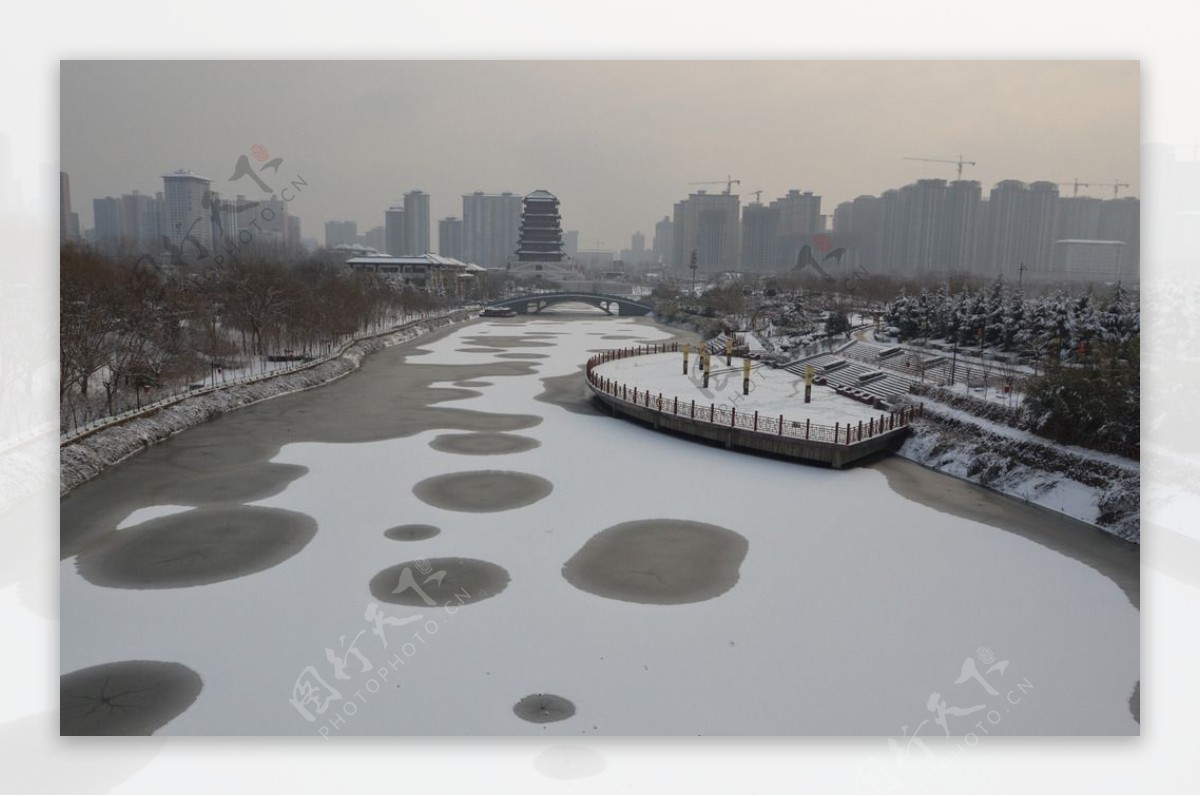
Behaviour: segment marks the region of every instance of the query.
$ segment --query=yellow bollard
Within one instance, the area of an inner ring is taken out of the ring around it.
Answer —
[[[805,394],[804,403],[811,403],[811,392],[814,370],[812,366],[808,365],[805,369]]]

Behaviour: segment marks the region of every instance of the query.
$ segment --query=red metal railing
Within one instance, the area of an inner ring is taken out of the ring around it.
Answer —
[[[767,435],[776,435],[834,444],[853,444],[905,427],[922,412],[919,405],[880,414],[867,420],[850,421],[831,425],[812,423],[809,419],[793,420],[781,415],[767,415],[757,411],[718,407],[714,404],[698,404],[693,400],[681,400],[676,396],[666,396],[594,373],[596,366],[611,361],[649,354],[680,352],[677,343],[616,349],[596,354],[587,361],[586,373],[589,384],[596,390],[624,403],[717,426],[742,429]]]

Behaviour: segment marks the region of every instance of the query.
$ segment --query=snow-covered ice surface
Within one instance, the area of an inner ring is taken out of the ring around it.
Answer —
[[[73,557],[61,564],[61,672],[133,659],[180,662],[200,674],[204,686],[194,704],[160,730],[163,734],[808,734],[945,735],[936,722],[942,708],[949,733],[1030,734],[1138,734],[1128,701],[1139,678],[1139,613],[1121,588],[1098,570],[1015,533],[901,496],[875,467],[835,471],[725,451],[653,431],[631,422],[533,399],[545,389],[541,379],[575,373],[593,349],[629,344],[604,335],[666,340],[668,333],[645,322],[599,316],[558,316],[548,312],[534,319],[487,321],[462,327],[408,355],[409,363],[463,364],[514,361],[476,350],[482,338],[514,336],[550,345],[501,349],[540,354],[534,375],[485,377],[478,395],[451,402],[457,408],[541,416],[543,422],[515,433],[542,443],[521,453],[473,456],[435,451],[428,443],[447,428],[375,442],[285,444],[271,462],[309,468],[280,492],[251,505],[299,511],[314,518],[319,530],[306,548],[271,569],[204,586],[145,590],[97,587],[78,575]],[[602,597],[574,588],[561,568],[595,534],[618,523],[656,518],[688,520],[730,528],[749,542],[736,585],[713,599],[678,605],[641,604]],[[495,563],[511,576],[506,588],[485,600],[427,608],[382,604],[386,617],[414,622],[383,625],[387,648],[365,619],[373,576],[402,562],[459,557]],[[543,500],[509,511],[472,513],[435,508],[414,496],[413,486],[431,476],[477,470],[509,470],[543,477],[555,487]],[[536,693],[556,694],[574,703],[574,715],[555,723],[533,724],[514,715],[515,702]],[[310,722],[290,700],[315,674],[340,695]],[[401,348],[374,355],[348,380],[395,378]],[[421,542],[392,542],[383,531],[406,522],[434,525],[442,532]],[[1013,502],[1010,520],[1046,523],[1054,533],[1057,518]],[[341,653],[356,640],[362,658],[346,655],[345,679],[336,679],[325,649]],[[179,507],[149,503],[133,521],[169,514]],[[949,479],[904,462],[916,478]]]

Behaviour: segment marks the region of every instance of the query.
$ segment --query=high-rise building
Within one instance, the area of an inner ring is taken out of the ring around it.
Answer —
[[[926,271],[941,273],[968,272],[991,276],[1002,274],[1017,281],[1024,272],[1052,272],[1061,264],[1063,253],[1056,253],[1055,240],[1104,240],[1125,242],[1121,266],[1125,278],[1131,278],[1139,231],[1137,198],[1122,199],[1120,206],[1089,197],[1061,198],[1056,184],[1044,180],[1027,184],[1016,180],[1003,180],[995,185],[986,200],[977,181],[920,180],[903,188],[886,190],[879,197],[863,196],[838,206],[834,214],[834,230],[854,266],[863,264],[870,273],[914,274]],[[1085,256],[1075,253],[1073,263]],[[1112,249],[1103,249],[1107,258]]]
[[[759,273],[775,270],[775,265],[772,259],[776,235],[776,223],[777,215],[771,208],[756,201],[746,206],[742,212],[740,269],[745,271]]]
[[[774,215],[775,235],[771,254],[772,270],[780,270],[795,265],[800,248],[814,235],[824,230],[821,213],[821,197],[812,193],[791,189],[787,195],[772,201],[769,207]]]
[[[244,196],[238,196],[238,229],[245,232],[241,237],[245,245],[253,246],[257,245],[282,246],[290,245],[289,226],[291,224],[287,201],[273,194],[268,198],[246,201]]]
[[[740,197],[729,193],[711,194],[700,190],[675,205],[674,234],[674,265],[688,268],[694,251],[698,268],[707,271],[736,270],[740,253]]]
[[[856,268],[861,265],[870,273],[875,273],[880,270],[879,242],[879,198],[871,195],[862,195],[851,201],[842,203],[834,211],[833,232],[842,241],[847,251],[845,264],[849,268]]]
[[[1112,282],[1128,278],[1123,272],[1123,251],[1125,244],[1119,241],[1095,240],[1079,240],[1066,239],[1056,241],[1053,245],[1052,267],[1049,269],[1052,276],[1068,280]]]
[[[358,242],[357,222],[349,220],[345,221],[325,221],[325,248],[333,248],[339,246],[352,246]]]
[[[878,225],[879,265],[880,273],[901,274],[906,270],[904,255],[907,250],[906,237],[908,229],[905,203],[902,202],[901,191],[896,189],[884,190],[879,199]]]
[[[1120,241],[1126,244],[1122,251],[1122,259],[1123,279],[1137,279],[1140,267],[1140,199],[1133,197],[1104,200],[1099,220],[1099,237],[1104,240]]]
[[[161,248],[160,210],[157,198],[141,194],[136,190],[121,197],[121,210],[122,240],[140,252],[158,252]]]
[[[393,205],[385,211],[386,253],[398,258],[405,255],[406,243],[404,237],[404,209],[402,205]]]
[[[1025,243],[1027,236],[1027,210],[1026,203],[1027,187],[1023,182],[1016,180],[1002,180],[993,187],[989,195],[985,234],[983,264],[988,272],[1015,275],[1029,253],[1029,248]]]
[[[386,228],[381,225],[372,228],[365,233],[363,237],[363,242],[367,247],[375,249],[378,252],[383,253],[387,251],[387,239]]]
[[[567,258],[564,249],[558,198],[544,190],[538,190],[524,197],[517,248],[514,257],[516,262],[561,263]]]
[[[1053,243],[1055,239],[1054,227],[1059,199],[1058,183],[1047,181],[1035,181],[1029,185],[1028,232],[1029,240],[1027,244],[1030,253],[1026,266],[1041,271],[1048,271],[1051,267]]]
[[[522,198],[510,192],[499,194],[486,194],[480,191],[463,196],[463,248],[466,261],[491,269],[504,268],[517,249],[522,209]]]
[[[456,217],[448,217],[438,221],[439,241],[438,254],[445,257],[463,260],[463,221]]]
[[[99,247],[111,250],[117,250],[122,244],[122,237],[123,229],[121,200],[115,197],[93,198],[94,231],[93,236],[93,242]]]
[[[577,230],[566,230],[564,233],[564,249],[569,259],[574,257],[579,253],[579,240],[580,232]]]
[[[626,266],[639,269],[654,262],[653,254],[645,248],[646,236],[638,230],[631,237],[630,247],[620,251],[620,260]]]
[[[641,231],[636,231],[631,238],[631,250],[635,257],[640,260],[645,255],[645,236]]]
[[[78,239],[77,222],[76,229],[72,231],[72,210],[69,177],[66,173],[60,171],[60,245]]]
[[[431,252],[430,239],[430,196],[422,191],[415,190],[404,194],[404,213],[402,222],[404,250],[399,255],[417,255]]]
[[[1056,240],[1096,240],[1101,239],[1099,232],[1103,200],[1095,197],[1075,196],[1071,197],[1060,197],[1056,211],[1055,234]]]
[[[949,183],[945,196],[944,221],[944,241],[942,255],[938,268],[947,272],[961,272],[976,270],[977,237],[981,221],[981,185],[978,181],[956,180]]]
[[[905,247],[902,258],[907,273],[923,273],[940,269],[944,260],[945,198],[947,182],[941,179],[923,179],[901,188],[901,201],[904,206],[904,215],[906,230],[904,235]]]
[[[673,222],[669,216],[665,216],[655,224],[655,231],[652,246],[653,258],[659,265],[669,265],[673,250]]]
[[[284,243],[286,247],[297,249],[304,246],[301,220],[298,216],[290,214],[285,215]]]
[[[213,240],[216,251],[228,255],[234,255],[239,247],[239,202],[244,202],[244,197],[240,196],[235,199],[227,199],[213,192],[211,199]]]
[[[163,175],[166,224],[162,232],[163,236],[170,238],[174,256],[197,257],[212,251],[212,227],[210,214],[205,201],[212,182],[183,168],[172,173]]]

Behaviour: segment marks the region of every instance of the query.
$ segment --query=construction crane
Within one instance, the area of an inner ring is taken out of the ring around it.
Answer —
[[[1120,188],[1127,188],[1131,186],[1127,183],[1120,182],[1118,178],[1111,183],[1113,190],[1113,197],[1114,199],[1118,198],[1118,193]],[[1104,183],[1105,186],[1109,185],[1109,183]]]
[[[962,177],[963,166],[968,165],[975,166],[977,162],[964,160],[962,155],[960,154],[957,160],[914,157],[904,157],[903,159],[908,160],[928,162],[957,164],[957,179],[961,181]]]
[[[740,184],[740,180],[727,176],[726,180],[706,181],[692,182],[688,185],[702,185],[725,184],[726,188],[724,192],[726,195],[731,194],[733,184]]]
[[[750,195],[753,195],[755,198],[755,203],[760,203],[760,196],[765,191],[761,190],[755,190],[757,191],[752,191],[746,192]]]
[[[1073,197],[1078,197],[1078,189],[1081,187],[1093,187],[1093,184],[1084,183],[1080,182],[1077,177],[1070,183],[1061,183],[1058,185],[1065,186],[1069,185],[1073,186]]]

